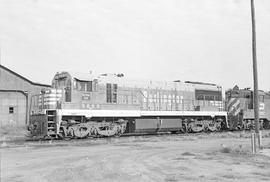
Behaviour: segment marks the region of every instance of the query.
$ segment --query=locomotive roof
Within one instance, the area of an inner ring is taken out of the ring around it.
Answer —
[[[231,92],[239,94],[251,94],[253,91],[250,87],[242,89],[239,89],[239,87],[233,87],[235,88],[226,90],[226,93],[230,93]],[[259,95],[269,95],[270,93],[268,92],[266,92],[262,90],[258,90]]]
[[[64,78],[68,77],[78,79],[76,80],[87,81],[91,81],[95,78],[94,77],[91,73],[85,73],[73,72],[69,72],[63,71],[65,72],[57,72],[55,76],[54,75],[54,79]]]
[[[94,80],[94,75],[90,73],[84,73],[74,72],[70,72],[70,74],[73,78],[83,81],[90,81]]]
[[[68,77],[76,79],[82,81],[92,81],[96,79],[100,83],[104,84],[109,83],[114,83],[120,85],[118,86],[135,88],[164,89],[173,89],[177,88],[177,90],[194,91],[195,89],[210,90],[214,90],[221,91],[221,86],[214,84],[200,82],[184,81],[176,80],[178,81],[163,81],[141,80],[129,80],[123,77],[123,74],[109,74],[93,75],[90,71],[89,73],[69,72],[60,72],[62,73],[57,73],[54,78],[54,79],[64,77]],[[121,75],[120,77],[117,75]]]
[[[115,76],[111,77],[112,76],[103,76],[98,79],[100,83],[115,83],[121,86],[126,87],[142,88],[159,89],[173,89],[177,88],[177,90],[181,90],[192,91],[196,89],[209,90],[216,90],[221,91],[221,87],[217,85],[213,84],[206,84],[200,83],[202,84],[192,83],[188,83],[181,81],[173,82],[175,81],[163,81],[143,80],[131,80],[120,77],[120,78]]]

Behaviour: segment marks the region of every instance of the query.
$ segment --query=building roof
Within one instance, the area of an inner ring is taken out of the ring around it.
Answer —
[[[0,65],[0,68],[6,70],[8,72],[9,72],[14,75],[31,84],[37,86],[47,87],[51,87],[51,85],[44,84],[33,82],[28,79],[17,73],[2,65]]]

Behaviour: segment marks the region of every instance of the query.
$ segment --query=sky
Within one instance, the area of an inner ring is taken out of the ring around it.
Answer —
[[[127,79],[139,80],[146,79],[167,81],[180,80],[199,81],[219,84],[226,90],[237,84],[242,88],[253,87],[251,35],[250,0],[22,0],[0,0],[0,32],[1,64],[35,82],[50,84],[55,73],[61,71],[72,71],[84,73],[92,72],[96,74],[107,73],[123,73]],[[255,0],[257,35],[257,49],[259,89],[270,91],[270,0]]]

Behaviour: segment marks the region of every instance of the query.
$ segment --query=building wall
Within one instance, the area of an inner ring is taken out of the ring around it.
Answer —
[[[34,95],[39,94],[42,89],[47,89],[51,87],[48,85],[40,84],[32,82],[24,77],[20,75],[1,65],[0,66],[0,100],[1,98],[0,105],[0,126],[9,125],[20,125],[27,124],[29,117],[29,109],[31,98]],[[14,107],[14,113],[12,114],[9,113],[9,107]]]
[[[21,92],[0,92],[0,121],[1,127],[4,126],[8,125],[11,126],[22,126],[26,124],[26,116],[27,110],[26,112],[27,106],[27,99],[25,95]]]

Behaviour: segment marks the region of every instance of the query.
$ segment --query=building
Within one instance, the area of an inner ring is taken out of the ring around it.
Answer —
[[[43,89],[49,88],[52,86],[44,84],[36,83],[31,81],[19,74],[7,68],[0,64],[0,127],[9,125],[16,126],[22,126],[28,123],[30,105],[32,96],[39,93]]]

